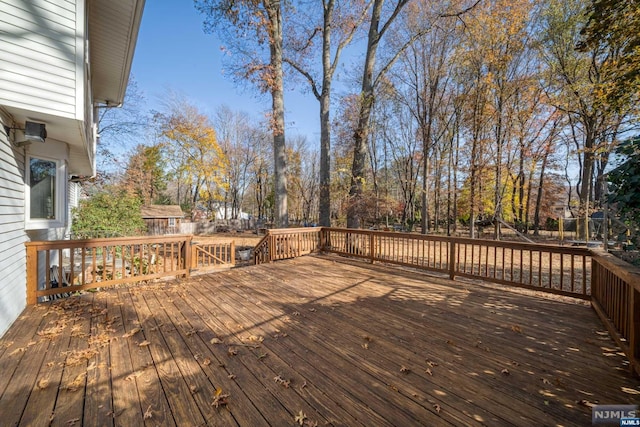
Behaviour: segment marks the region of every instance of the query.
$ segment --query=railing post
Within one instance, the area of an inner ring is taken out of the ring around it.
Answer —
[[[189,279],[192,265],[192,255],[193,247],[192,245],[193,235],[188,235],[185,240],[184,252],[183,256],[184,260],[184,267],[186,271],[184,277]]]
[[[640,290],[635,287],[633,283],[628,283],[629,293],[629,299],[628,297],[629,305],[630,320],[629,335],[629,358],[632,363],[630,364],[632,372],[635,371],[635,375],[640,375],[640,368],[638,365],[640,358]]]
[[[454,280],[455,276],[456,268],[456,243],[454,240],[450,239],[448,243],[449,243],[449,252],[448,256],[449,268],[449,276],[450,280]]]
[[[28,245],[30,246],[26,246],[26,275],[27,295],[26,293],[27,302],[26,300],[27,305],[33,305],[37,304],[37,291],[38,287],[37,278],[38,274],[37,267],[37,248],[34,246]]]
[[[375,259],[375,236],[373,231],[369,231],[369,239],[370,263],[374,265]]]
[[[231,250],[230,257],[230,261],[231,265],[235,265],[236,260],[235,259],[235,251],[236,253],[235,246],[235,240],[232,240],[230,246],[230,252]]]
[[[275,236],[269,232],[270,233],[268,242],[269,240],[268,260],[270,263],[274,261],[275,257],[275,245],[276,247],[275,240]]]

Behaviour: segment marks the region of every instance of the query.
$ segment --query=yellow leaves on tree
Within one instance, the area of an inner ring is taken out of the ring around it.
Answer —
[[[221,200],[228,186],[225,180],[229,166],[228,161],[218,143],[215,130],[208,117],[198,111],[196,107],[184,101],[178,101],[170,109],[169,114],[157,116],[161,127],[161,133],[170,164],[176,174],[193,186],[193,193],[198,200],[211,206],[213,202]]]

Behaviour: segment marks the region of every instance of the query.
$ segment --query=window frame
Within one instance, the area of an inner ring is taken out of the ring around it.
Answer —
[[[29,230],[59,228],[63,228],[66,226],[67,212],[66,203],[67,185],[66,162],[61,159],[35,153],[30,153],[25,156],[25,229]],[[54,218],[50,219],[42,218],[31,219],[31,159],[42,160],[52,162],[56,165],[54,204]]]

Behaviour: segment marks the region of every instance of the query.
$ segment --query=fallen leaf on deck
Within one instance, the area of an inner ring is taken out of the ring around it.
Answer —
[[[49,386],[49,382],[47,379],[41,378],[37,383],[37,388],[41,390],[45,389]]]
[[[594,406],[595,406],[595,404],[585,399],[583,399],[576,402],[576,403],[582,406],[585,406],[591,408]]]
[[[230,356],[234,356],[238,354],[238,350],[236,348],[230,347],[228,349],[228,355]]]
[[[190,385],[189,387],[191,394],[193,394],[197,393],[198,389],[196,385]]]
[[[548,379],[544,378],[542,380],[543,384],[550,385],[551,383]]]
[[[435,411],[439,414],[441,412],[441,408],[439,404],[434,404],[433,406]]]
[[[84,388],[85,383],[86,373],[81,373],[70,383],[65,387],[66,390],[72,392],[79,390],[80,388]]]
[[[520,326],[518,325],[512,325],[511,328],[512,331],[518,333],[522,333],[522,330]]]
[[[211,359],[209,358],[205,358],[206,359],[203,359],[202,363],[204,364],[202,365],[209,366],[211,363]]]
[[[142,330],[141,328],[137,327],[131,330],[123,335],[122,334],[122,338],[126,338],[131,337]]]
[[[142,375],[142,373],[141,371],[137,371],[130,374],[126,377],[125,376],[125,380],[131,381],[136,379],[138,377]]]
[[[236,375],[232,373],[231,372],[228,376],[228,378],[234,380],[236,379]]]
[[[435,362],[429,360],[426,362],[429,367],[434,367],[439,365]]]
[[[285,380],[279,375],[275,377],[274,376],[274,381],[279,384],[286,388],[289,388],[290,384],[290,380]]]
[[[151,408],[151,406],[149,406],[145,412],[143,417],[145,420],[148,419],[152,418],[153,416]]]
[[[425,370],[425,374],[426,373],[431,376],[433,375],[433,374],[430,368],[428,368]]]
[[[139,347],[145,347],[150,345],[151,343],[149,341],[145,340],[138,344]]]
[[[66,420],[66,425],[71,426],[72,426],[80,422],[80,418],[73,418],[75,419],[71,419],[67,421]]]
[[[10,353],[8,354],[11,356],[12,356],[18,353],[25,352],[26,350],[26,348],[24,347],[19,347],[21,348],[17,348]]]
[[[510,371],[509,370],[505,368],[506,369],[504,369],[500,372],[504,375],[508,375],[506,376],[510,375]]]
[[[228,403],[227,398],[231,395],[227,394],[223,394],[221,388],[217,388],[214,397],[212,404],[212,406],[218,408],[221,406],[226,406]]]
[[[367,350],[369,349],[369,345],[368,343],[364,343],[360,346],[363,346],[361,347]]]
[[[412,371],[408,368],[404,366],[401,366],[400,371],[402,373],[403,373],[407,374],[411,372]]]
[[[294,421],[296,423],[301,426],[303,426],[305,421],[307,418],[306,414],[303,413],[301,409],[297,416],[295,416]]]
[[[210,340],[210,344],[220,344],[223,342],[219,339],[217,338],[213,338]]]

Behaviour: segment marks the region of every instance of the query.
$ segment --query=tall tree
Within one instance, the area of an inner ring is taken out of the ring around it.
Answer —
[[[548,67],[547,86],[552,103],[568,117],[574,144],[579,155],[580,173],[577,188],[580,204],[579,217],[588,216],[590,207],[596,195],[594,183],[598,179],[597,172],[602,173],[608,160],[608,156],[600,156],[600,153],[612,152],[618,139],[610,136],[616,135],[635,107],[627,96],[625,102],[610,103],[605,95],[610,93],[609,88],[615,87],[616,72],[608,72],[609,64],[618,62],[621,47],[611,39],[612,44],[604,43],[590,45],[583,53],[576,50],[581,41],[580,30],[587,24],[585,2],[581,0],[550,0],[543,14],[543,22],[540,31],[543,57]],[[586,227],[581,228],[581,238],[588,239]],[[596,168],[599,161],[600,167]]]
[[[353,0],[342,2],[334,0],[322,0],[322,20],[319,26],[313,16],[314,11],[311,5],[306,6],[311,9],[311,16],[307,15],[298,20],[302,28],[295,32],[295,36],[291,42],[287,43],[287,54],[285,60],[292,68],[302,75],[309,85],[314,96],[320,104],[320,182],[319,205],[319,221],[321,226],[330,226],[330,214],[331,194],[330,190],[331,142],[331,96],[333,79],[338,66],[342,52],[351,42],[358,29],[364,20],[371,1]],[[314,40],[319,34],[321,38],[321,75],[317,76],[312,70],[315,64],[312,58],[313,54]],[[337,43],[332,44],[335,36]]]
[[[615,49],[616,54],[609,57],[603,65],[603,72],[611,75],[607,79],[611,83],[604,87],[604,95],[608,102],[615,107],[623,107],[633,98],[637,99],[640,95],[640,31],[640,2],[629,0],[592,0],[587,10],[588,14],[588,19],[581,31],[583,38],[578,44],[578,50],[582,51],[601,50],[606,47]]]
[[[213,119],[219,145],[227,162],[226,174],[224,178],[225,183],[223,200],[225,220],[228,214],[232,219],[237,219],[241,209],[249,183],[249,172],[257,157],[257,139],[260,135],[247,114],[243,112],[236,112],[223,105],[218,108]]]
[[[123,176],[117,185],[126,193],[137,196],[143,205],[149,205],[161,201],[162,193],[166,188],[166,177],[164,169],[165,165],[159,145],[149,146],[140,145],[136,147],[131,155]]]
[[[279,0],[263,0],[259,1],[237,0],[195,0],[195,7],[205,16],[205,30],[210,32],[217,31],[219,35],[234,47],[234,51],[240,53],[237,73],[255,82],[262,92],[269,92],[271,97],[270,127],[272,132],[273,140],[275,195],[275,219],[277,227],[286,227],[288,223],[287,198],[285,128],[284,111],[283,62],[283,13],[284,3]],[[249,41],[246,34],[253,34],[255,38]],[[262,51],[266,48],[269,53],[265,56]],[[256,49],[249,48],[250,41]]]

